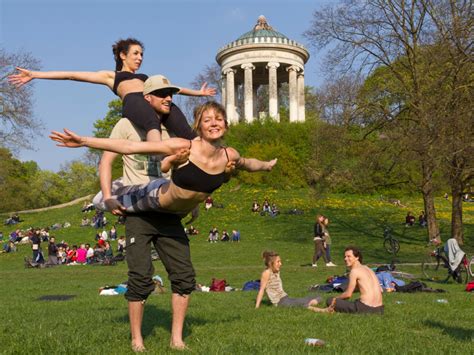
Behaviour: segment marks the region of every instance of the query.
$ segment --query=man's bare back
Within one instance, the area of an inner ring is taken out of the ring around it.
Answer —
[[[356,286],[360,292],[360,298],[361,302],[368,306],[375,307],[381,306],[383,304],[382,297],[382,291],[378,280],[375,274],[371,269],[364,265],[360,264],[352,269],[349,277],[350,279],[355,278],[356,282]]]

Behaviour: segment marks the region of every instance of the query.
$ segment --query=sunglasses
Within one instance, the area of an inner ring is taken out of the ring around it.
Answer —
[[[161,98],[165,98],[169,96],[173,97],[172,96],[176,93],[176,90],[170,89],[160,89],[162,90],[158,90],[151,93],[154,96]]]

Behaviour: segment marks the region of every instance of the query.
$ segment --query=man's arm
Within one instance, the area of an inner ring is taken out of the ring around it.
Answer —
[[[351,297],[357,285],[358,273],[354,270],[353,269],[350,273],[349,278],[349,283],[346,290],[340,295],[335,298],[346,299],[347,299]]]

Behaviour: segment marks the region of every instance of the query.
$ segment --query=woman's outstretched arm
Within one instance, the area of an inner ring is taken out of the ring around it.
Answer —
[[[241,158],[237,161],[236,166],[238,169],[245,170],[250,172],[267,171],[271,171],[272,169],[276,164],[278,159],[274,159],[270,161],[263,161],[253,158],[247,158],[239,157]]]
[[[229,147],[227,149],[229,160],[235,162],[235,169],[245,170],[250,172],[267,171],[271,171],[276,164],[278,159],[274,159],[269,161],[263,161],[253,158],[247,158],[241,157],[237,150],[233,148]]]
[[[18,73],[9,76],[8,79],[10,83],[18,87],[20,87],[34,79],[64,80],[71,80],[106,85],[112,89],[115,77],[115,72],[111,71],[84,72],[68,71],[47,71],[43,72],[39,71],[31,71],[20,67],[16,67]]]
[[[87,146],[87,147],[109,151],[122,154],[134,154],[138,153],[147,154],[160,154],[171,155],[176,153],[180,150],[189,147],[189,142],[190,141],[178,138],[172,138],[164,141],[156,142],[136,142],[124,139],[120,139],[100,138],[79,136],[69,129],[64,129],[64,133],[52,131],[49,137],[58,143],[57,145],[61,147],[75,148]]]
[[[214,88],[209,88],[207,87],[207,83],[204,83],[201,88],[200,90],[196,90],[185,88],[181,88],[178,94],[188,96],[215,96],[216,94],[216,89]]]

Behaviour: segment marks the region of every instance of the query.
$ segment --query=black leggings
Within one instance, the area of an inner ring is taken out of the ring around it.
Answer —
[[[186,118],[180,109],[174,104],[172,104],[169,114],[162,117],[161,120],[149,103],[145,99],[142,92],[128,93],[123,99],[122,116],[129,119],[134,124],[147,132],[153,129],[158,129],[161,133],[161,123],[172,133],[178,137],[188,139],[192,139],[196,137],[196,133],[191,128]]]

